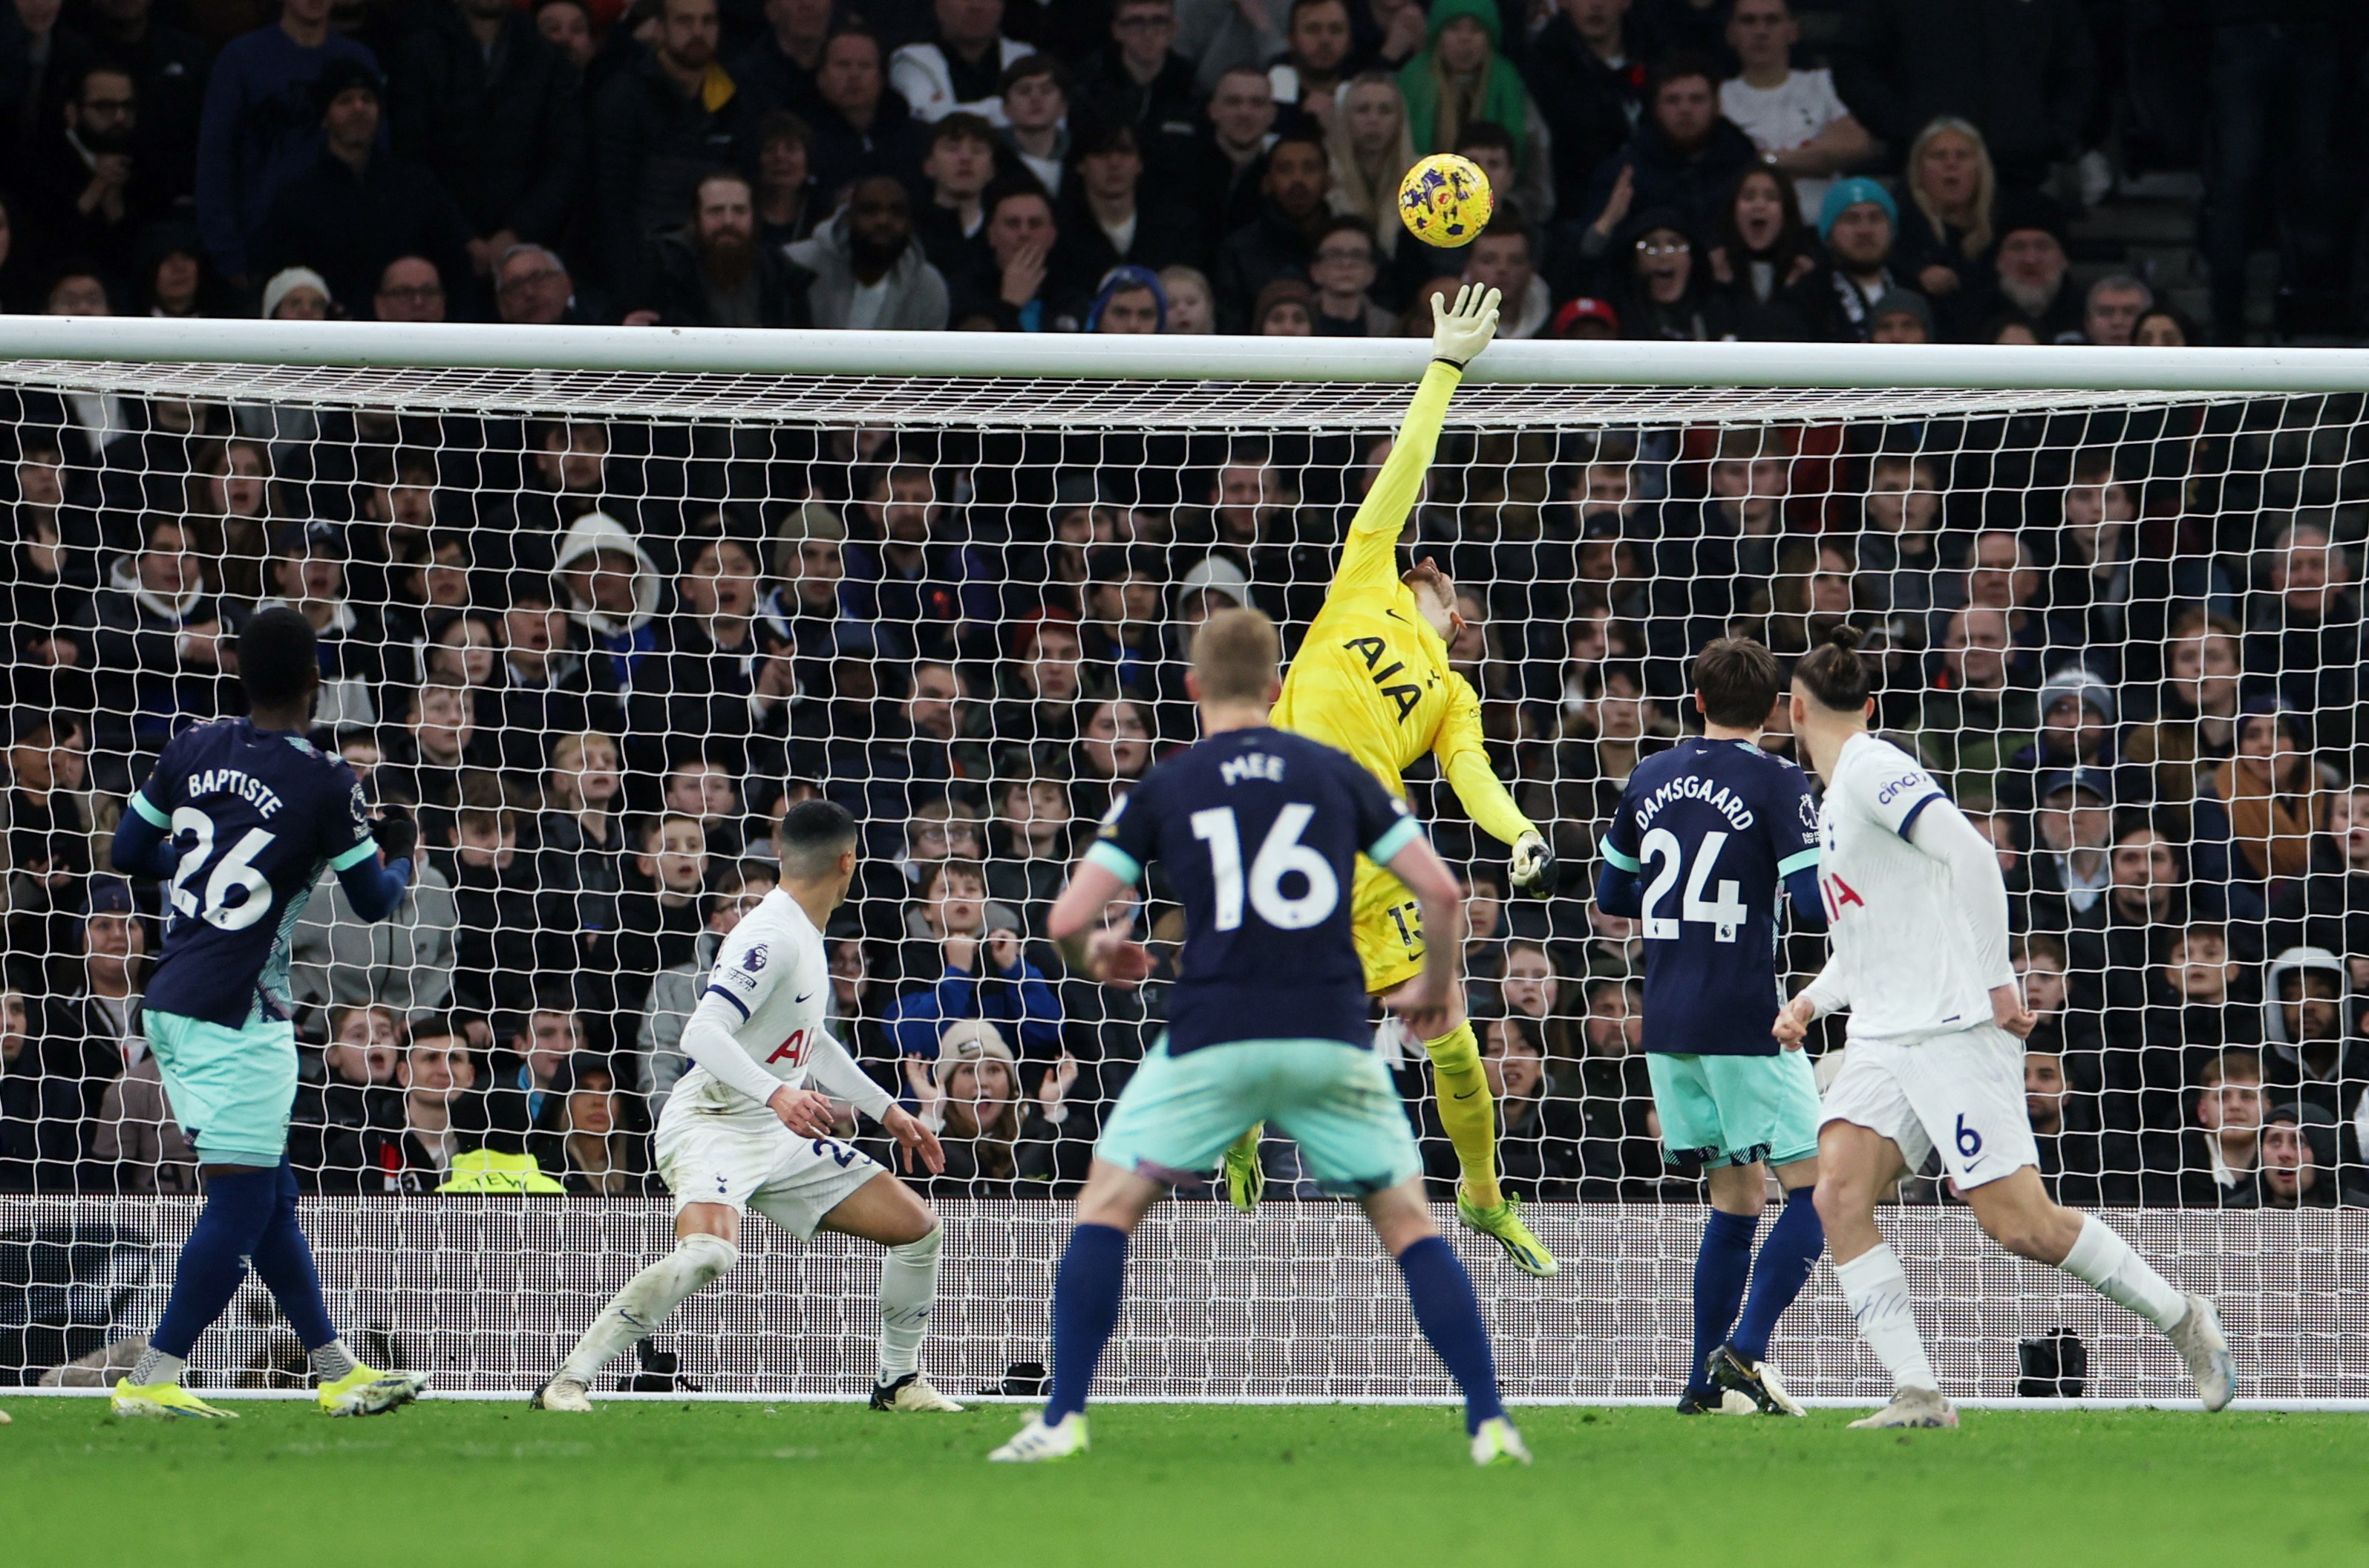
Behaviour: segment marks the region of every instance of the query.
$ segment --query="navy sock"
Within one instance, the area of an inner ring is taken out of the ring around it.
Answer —
[[[275,1202],[270,1220],[251,1253],[256,1273],[272,1293],[307,1352],[330,1344],[338,1334],[324,1302],[315,1262],[296,1216],[297,1182],[292,1165],[283,1158],[275,1185]]]
[[[186,1360],[200,1335],[218,1319],[236,1292],[263,1235],[273,1219],[277,1202],[278,1171],[257,1170],[208,1176],[205,1204],[179,1256],[168,1301],[151,1345],[159,1351]]]
[[[1468,1273],[1449,1244],[1436,1235],[1415,1242],[1397,1256],[1415,1318],[1428,1342],[1465,1394],[1468,1432],[1477,1431],[1482,1422],[1505,1413],[1497,1390],[1494,1356]]]
[[[1705,1359],[1727,1339],[1744,1300],[1753,1243],[1758,1226],[1757,1217],[1738,1216],[1713,1209],[1700,1243],[1693,1287],[1695,1325],[1693,1358],[1688,1369],[1687,1385],[1691,1390],[1707,1391],[1711,1387],[1704,1373]]]
[[[1116,1323],[1122,1300],[1128,1233],[1110,1226],[1084,1223],[1076,1226],[1057,1273],[1052,1307],[1052,1388],[1043,1418],[1048,1426],[1083,1409],[1099,1358]]]
[[[1737,1351],[1748,1360],[1765,1360],[1776,1322],[1803,1288],[1824,1247],[1823,1227],[1813,1204],[1814,1188],[1806,1185],[1789,1192],[1783,1209],[1761,1248],[1752,1272],[1751,1291],[1733,1339]]]

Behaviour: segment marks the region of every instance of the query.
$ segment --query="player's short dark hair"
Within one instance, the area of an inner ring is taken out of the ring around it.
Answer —
[[[785,811],[774,832],[784,878],[815,879],[835,869],[839,856],[856,843],[858,834],[854,818],[842,807],[829,800],[817,798],[795,803]]]
[[[257,612],[240,631],[236,644],[240,678],[251,703],[285,704],[302,699],[318,683],[319,670],[316,632],[303,615],[289,606],[273,606]]]
[[[1826,641],[1812,650],[1795,667],[1792,679],[1812,698],[1832,712],[1856,714],[1863,710],[1873,687],[1873,671],[1857,651],[1865,635],[1859,628],[1844,624],[1830,631]]]
[[[1281,658],[1279,638],[1273,620],[1256,609],[1235,608],[1218,611],[1196,631],[1192,647],[1194,670],[1198,680],[1200,699],[1210,702],[1264,702]]]
[[[1782,672],[1773,654],[1762,644],[1749,637],[1723,637],[1709,643],[1695,658],[1692,679],[1708,722],[1736,728],[1764,727],[1783,684]]]

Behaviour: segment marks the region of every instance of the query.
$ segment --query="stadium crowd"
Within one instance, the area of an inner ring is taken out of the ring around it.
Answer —
[[[288,938],[305,1054],[295,1162],[321,1192],[653,1191],[646,1137],[717,942],[772,884],[768,825],[792,801],[827,794],[865,824],[865,866],[832,940],[834,1021],[857,1056],[942,1130],[947,1195],[1070,1191],[1106,1106],[1160,1029],[1162,985],[1116,991],[1065,976],[1040,922],[1083,835],[1161,752],[1192,738],[1179,654],[1210,606],[1249,601],[1304,629],[1387,436],[946,435],[425,416],[27,391],[8,407],[5,994],[0,996],[0,1189],[188,1192],[195,1178],[143,1046],[138,998],[165,891],[108,874],[107,839],[165,738],[233,704],[235,628],[260,604],[296,605],[323,634],[321,742],[422,820],[428,864],[395,921],[366,927],[326,883]],[[904,5],[853,15],[813,0],[718,12],[714,0],[347,7],[301,0],[242,33],[229,6],[151,17],[149,0],[19,0],[0,47],[0,134],[17,137],[2,296],[12,308],[728,325],[1382,333],[1424,312],[1431,253],[1399,230],[1389,196],[1415,152],[1463,149],[1512,197],[1496,226],[1450,264],[1505,291],[1509,334],[2183,342],[2192,329],[2131,278],[2071,291],[2054,171],[2093,147],[2100,113],[2085,6],[1862,0],[1825,70],[1796,69],[1783,0],[1574,0],[1536,17],[1468,0]],[[2027,1078],[2049,1176],[2068,1202],[2257,1207],[2369,1203],[2369,735],[2359,734],[2361,521],[2307,459],[2353,412],[2222,407],[1757,429],[1451,435],[1418,521],[1465,596],[1457,662],[1482,694],[1497,765],[1562,860],[1552,898],[1507,899],[1501,855],[1426,779],[1413,793],[1471,888],[1471,971],[1512,1189],[1530,1198],[1696,1198],[1700,1173],[1664,1166],[1642,1069],[1635,930],[1588,901],[1596,841],[1631,766],[1686,726],[1685,657],[1711,635],[1748,630],[1789,659],[1850,618],[1883,654],[1883,724],[1908,737],[1999,844],[2039,1029]],[[2236,20],[2214,33],[2217,180],[2246,105],[2305,69]],[[1454,1171],[1417,1051],[1397,1071],[1444,1190]],[[2341,244],[2313,250],[2282,189],[2277,218],[2304,280],[2341,275]],[[1176,917],[1155,888],[1139,918],[1173,960]],[[2012,35],[1977,59],[1938,17]]]

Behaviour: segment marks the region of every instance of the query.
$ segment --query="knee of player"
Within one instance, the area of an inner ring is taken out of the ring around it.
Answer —
[[[1859,1218],[1871,1218],[1874,1207],[1874,1194],[1867,1184],[1837,1173],[1822,1173],[1814,1188],[1813,1204],[1823,1225],[1829,1229]]]
[[[704,1232],[695,1232],[678,1241],[677,1251],[688,1263],[704,1282],[711,1282],[730,1272],[739,1261],[739,1251],[734,1243],[722,1237]]]
[[[922,1231],[906,1240],[891,1243],[891,1250],[909,1262],[933,1262],[942,1250],[944,1230],[941,1219],[925,1207],[921,1212]]]

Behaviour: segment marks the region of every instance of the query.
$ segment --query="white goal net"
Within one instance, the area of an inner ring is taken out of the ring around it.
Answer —
[[[531,1388],[666,1231],[647,1132],[683,1061],[677,1040],[719,936],[771,884],[769,826],[790,802],[822,795],[863,823],[864,864],[831,938],[835,1027],[869,1070],[941,1129],[952,1162],[926,1189],[953,1219],[931,1365],[952,1391],[1028,1388],[1068,1209],[1105,1112],[1161,1029],[1165,984],[1116,991],[1065,974],[1041,924],[1084,832],[1157,757],[1195,738],[1180,652],[1211,607],[1244,601],[1303,630],[1423,361],[1420,344],[1047,344],[940,339],[919,368],[855,336],[211,326],[182,353],[147,324],[0,322],[0,494],[7,505],[5,998],[0,996],[0,1383],[34,1381],[152,1328],[197,1183],[142,1035],[139,991],[159,939],[157,888],[109,871],[110,833],[169,736],[237,709],[234,634],[258,605],[292,604],[322,631],[320,741],[420,819],[428,868],[392,921],[365,926],[326,881],[289,936],[303,1065],[291,1148],[338,1319],[453,1388]],[[1674,1395],[1684,1368],[1701,1173],[1664,1162],[1641,1055],[1636,932],[1592,907],[1597,841],[1630,769],[1688,727],[1688,659],[1710,637],[1747,631],[1790,659],[1843,620],[1865,627],[1883,667],[1881,715],[1998,843],[2036,1032],[2026,1076],[2047,1180],[2065,1202],[2112,1209],[2178,1284],[2218,1292],[2257,1391],[2306,1400],[2368,1395],[2369,778],[2360,575],[2369,497],[2361,356],[2156,351],[1500,345],[1459,395],[1406,545],[1456,578],[1468,624],[1451,653],[1480,695],[1493,764],[1561,857],[1550,897],[1506,897],[1504,846],[1475,829],[1425,764],[1408,776],[1416,810],[1471,888],[1471,995],[1502,1114],[1501,1166],[1567,1268],[1538,1283],[1469,1245],[1511,1394],[1559,1398]],[[1319,1202],[1276,1136],[1265,1212],[1247,1220],[1193,1191],[1144,1232],[1109,1386],[1162,1397],[1372,1397],[1447,1393],[1351,1210]],[[1963,1207],[1928,1172],[1887,1212],[1958,1387],[2015,1395],[2019,1341],[2070,1329],[2086,1342],[2090,1394],[2167,1397],[2181,1387],[2169,1354],[2052,1276],[1974,1249]],[[876,1262],[869,1248],[751,1236],[746,1265],[658,1336],[659,1369],[717,1391],[845,1392],[868,1370]],[[1881,1380],[1823,1270],[1775,1345],[1799,1391],[1871,1395]],[[199,1368],[223,1384],[282,1378],[293,1342],[260,1305],[201,1348]],[[1456,1173],[1418,1051],[1395,1070],[1441,1199]],[[1136,920],[1167,960],[1182,926],[1155,882]],[[1821,962],[1822,937],[1792,934],[1782,958],[1796,985]],[[977,1065],[940,1067],[948,1031],[990,1043]]]

